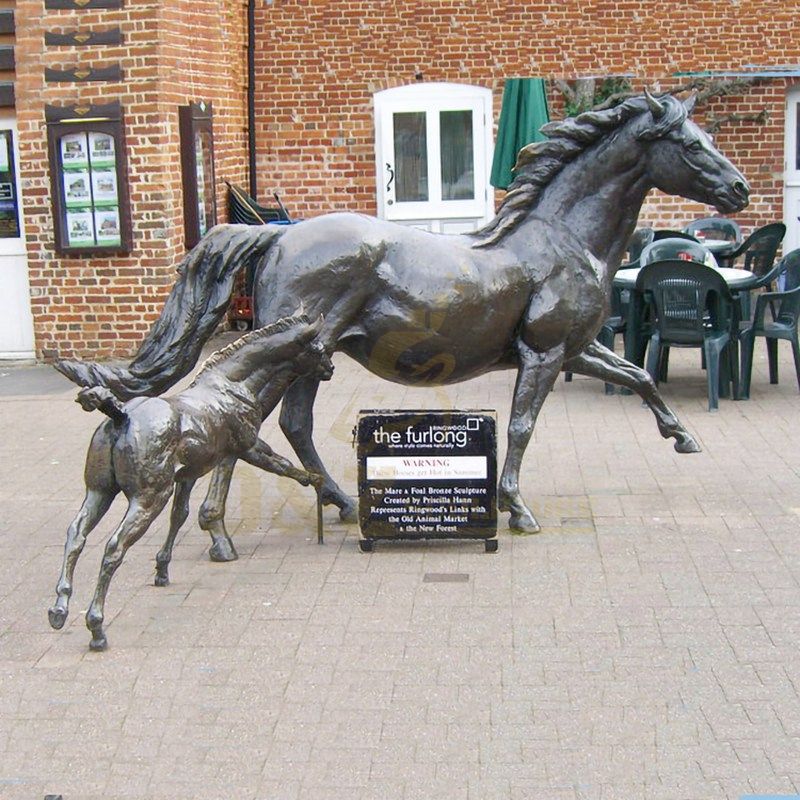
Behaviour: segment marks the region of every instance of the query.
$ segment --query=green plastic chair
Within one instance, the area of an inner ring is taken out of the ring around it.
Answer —
[[[741,245],[743,237],[739,225],[733,220],[721,217],[708,217],[692,221],[684,227],[684,233],[691,235],[701,241],[705,238],[728,242],[736,246]]]
[[[656,383],[661,379],[670,347],[701,347],[705,360],[708,384],[708,411],[718,409],[721,384],[724,394],[728,396],[728,385],[732,381],[734,397],[738,397],[738,349],[732,326],[739,323],[734,301],[722,276],[714,269],[703,264],[675,259],[653,263],[642,267],[637,277],[636,288],[654,308],[651,335],[646,369]]]
[[[694,241],[698,241],[695,237],[682,231],[667,229],[659,229],[654,232],[654,241],[658,241],[669,238],[679,238]]]
[[[770,273],[773,266],[776,255],[786,231],[786,226],[782,223],[771,223],[757,229],[737,248],[731,254],[718,257],[718,262],[721,267],[735,267],[738,259],[744,257],[741,266],[752,272],[761,280]],[[767,285],[761,282],[761,286]]]
[[[773,289],[773,282],[777,276],[777,272],[774,268],[776,255],[786,231],[786,226],[782,223],[771,223],[757,229],[735,250],[727,256],[721,255],[716,258],[720,267],[735,267],[737,259],[743,256],[742,267],[756,274],[756,280],[750,287],[750,291],[761,288]],[[751,315],[751,292],[743,291],[740,296],[743,320],[749,320]]]
[[[639,259],[642,266],[659,261],[679,259],[704,264],[710,255],[710,251],[697,241],[673,237],[653,241],[643,249]]]
[[[741,393],[742,399],[749,399],[755,338],[759,336],[766,338],[770,384],[778,384],[778,366],[777,349],[778,341],[782,339],[790,342],[792,346],[797,382],[800,389],[800,344],[798,340],[798,318],[800,318],[800,249],[796,249],[785,256],[778,264],[779,272],[785,272],[785,291],[761,293],[757,298],[753,318],[749,325],[740,333],[742,382]],[[766,314],[767,308],[771,309],[770,320]]]
[[[642,250],[653,241],[655,233],[653,229],[648,227],[644,227],[635,230],[628,241],[626,246],[627,262],[622,265],[621,268],[630,268],[639,266],[639,260]]]

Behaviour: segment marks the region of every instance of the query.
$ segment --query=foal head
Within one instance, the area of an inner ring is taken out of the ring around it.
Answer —
[[[303,313],[290,317],[286,317],[243,336],[231,344],[211,355],[200,368],[195,379],[195,383],[212,372],[224,375],[228,380],[261,383],[276,376],[290,377],[311,374],[321,380],[328,380],[332,375],[333,367],[329,354],[318,337],[324,321],[322,315],[312,322]]]

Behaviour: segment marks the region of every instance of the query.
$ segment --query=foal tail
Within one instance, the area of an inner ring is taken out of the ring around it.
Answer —
[[[281,226],[219,225],[210,230],[187,255],[178,267],[178,277],[158,320],[154,324],[128,367],[114,367],[76,360],[59,360],[54,367],[76,384],[87,387],[106,386],[117,397],[124,400],[143,395],[155,396],[165,391],[192,370],[204,345],[226,312],[236,276],[245,266],[266,254],[273,243],[286,229]]]
[[[82,389],[79,393],[76,400],[85,411],[100,410],[118,424],[124,423],[129,418],[121,403],[108,388],[96,386]]]

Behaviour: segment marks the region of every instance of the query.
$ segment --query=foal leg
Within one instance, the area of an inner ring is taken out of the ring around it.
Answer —
[[[88,450],[85,469],[86,495],[80,510],[68,528],[61,571],[56,590],[56,603],[48,610],[49,624],[55,629],[62,629],[68,615],[69,600],[73,591],[73,578],[75,566],[84,547],[88,535],[105,514],[119,491],[114,475],[111,459],[111,433],[113,429],[108,423],[100,425],[93,436]]]
[[[345,522],[357,522],[357,505],[335,482],[328,473],[317,452],[312,438],[313,428],[313,406],[320,381],[312,376],[304,376],[295,381],[286,392],[281,408],[280,421],[281,428],[306,470],[322,476],[321,500],[325,504],[334,504],[340,508],[340,519]]]
[[[639,394],[655,416],[659,431],[664,438],[675,438],[674,448],[677,452],[686,453],[700,452],[700,446],[679,421],[675,414],[662,399],[654,382],[648,372],[615,354],[595,341],[588,345],[581,353],[565,362],[565,369],[612,383],[634,391]]]
[[[73,591],[73,574],[78,559],[83,549],[88,535],[106,513],[118,491],[107,491],[88,489],[82,506],[68,530],[61,572],[56,589],[57,601],[48,611],[49,622],[52,628],[59,630],[64,626],[68,615],[70,597]]]
[[[298,469],[289,460],[274,452],[267,443],[258,438],[254,447],[241,456],[242,460],[265,471],[293,479],[302,485],[307,486],[312,483],[316,486],[321,486],[324,480],[323,476]]]
[[[213,470],[207,493],[199,512],[199,527],[210,534],[212,542],[209,552],[210,560],[216,562],[228,562],[238,560],[238,555],[232,541],[225,528],[224,519],[227,498],[237,457],[228,457],[220,462]]]
[[[188,517],[190,496],[196,479],[176,481],[168,535],[163,546],[156,556],[156,575],[154,580],[155,586],[165,586],[169,584],[169,577],[168,572],[174,544],[178,531]]]
[[[164,508],[171,494],[172,480],[131,498],[124,518],[107,542],[95,593],[86,615],[86,624],[92,635],[90,649],[97,651],[107,649],[107,639],[103,628],[105,600],[111,579],[122,561],[127,550],[144,535],[152,522]]]
[[[563,343],[539,354],[519,339],[517,346],[519,365],[508,430],[508,449],[500,480],[498,496],[498,509],[511,512],[509,523],[511,530],[526,533],[535,533],[541,529],[530,510],[524,502],[519,491],[519,473],[523,455],[532,434],[535,423],[544,401],[551,390],[562,366],[564,349]]]

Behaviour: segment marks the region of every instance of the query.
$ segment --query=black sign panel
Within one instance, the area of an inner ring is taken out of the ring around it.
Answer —
[[[359,518],[363,542],[378,539],[464,538],[491,539],[496,536],[497,524],[496,491],[496,420],[492,411],[362,411],[359,417],[357,433],[358,448]]]

